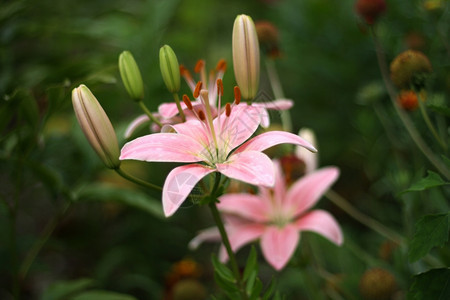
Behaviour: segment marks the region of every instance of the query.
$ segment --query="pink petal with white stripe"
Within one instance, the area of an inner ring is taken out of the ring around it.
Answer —
[[[126,129],[124,136],[126,140],[127,139],[130,138],[134,131],[142,125],[150,121],[149,117],[146,115],[142,115],[140,116],[139,116],[130,123]]]
[[[299,215],[310,208],[315,204],[337,179],[339,175],[339,169],[335,167],[327,167],[315,171],[306,175],[292,185],[286,196],[286,204],[295,209],[295,215]]]
[[[205,166],[197,164],[191,164],[189,165],[181,166],[174,169],[168,174],[163,187],[162,199],[163,209],[166,217],[173,215],[179,207],[185,200],[198,182],[207,175],[215,171],[215,170]]]
[[[293,101],[289,99],[275,99],[277,100],[266,102],[256,102],[252,103],[252,106],[261,107],[272,110],[287,110],[293,107]]]
[[[244,193],[238,194],[226,194],[220,197],[217,206],[219,210],[225,213],[229,213],[234,214],[253,221],[260,222],[265,222],[269,221],[267,217],[268,215],[267,211],[271,208],[258,196]]]
[[[198,235],[193,238],[189,243],[188,245],[189,249],[195,250],[196,249],[204,242],[217,241],[221,241],[221,238],[220,233],[217,227],[213,227],[200,231]]]
[[[184,135],[172,133],[156,133],[138,138],[125,144],[121,151],[120,159],[122,160],[129,159],[147,161],[179,162],[195,162],[203,160],[198,154],[205,149],[201,144],[189,137]]]
[[[334,243],[338,245],[342,245],[343,241],[343,235],[340,227],[337,222],[332,215],[325,211],[321,210],[314,210],[299,218],[295,223],[297,230],[304,231],[311,231],[320,234]]]
[[[261,152],[255,151],[246,151],[240,153],[232,154],[226,162],[221,164],[216,164],[217,170],[226,176],[232,178],[255,185],[274,186],[274,167],[272,162],[269,157]]]
[[[267,262],[271,265],[277,270],[281,270],[288,262],[292,256],[296,248],[299,241],[299,234],[297,229],[293,225],[289,224],[282,228],[277,227],[273,226],[269,226],[264,233],[261,238],[261,244],[262,252]]]
[[[286,143],[293,144],[304,147],[311,151],[316,152],[317,150],[308,142],[302,138],[297,135],[288,132],[280,131],[270,131],[261,134],[253,138],[245,143],[235,151],[240,152],[251,150],[256,151],[263,151],[273,146],[280,144]]]

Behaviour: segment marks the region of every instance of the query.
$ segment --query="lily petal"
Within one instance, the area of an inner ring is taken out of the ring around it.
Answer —
[[[205,176],[215,171],[215,170],[199,164],[191,164],[178,167],[172,170],[168,175],[163,186],[162,199],[163,209],[166,217],[172,216],[175,212],[188,196],[197,183]]]
[[[130,123],[126,129],[124,136],[126,140],[127,139],[131,137],[131,136],[137,128],[138,128],[143,124],[150,121],[149,117],[146,115],[142,115],[140,116],[139,116]]]
[[[194,250],[198,248],[203,242],[210,241],[220,241],[221,239],[220,233],[217,227],[212,227],[203,230],[199,232],[199,234],[192,239],[189,243],[188,245],[189,249]]]
[[[288,191],[286,197],[286,204],[295,209],[295,215],[299,215],[313,206],[330,187],[335,182],[339,175],[339,169],[335,167],[326,167],[313,172],[306,175],[294,183]]]
[[[256,108],[246,104],[242,104],[233,106],[230,116],[228,117],[223,113],[219,118],[214,119],[214,125],[216,132],[219,132],[218,137],[218,142],[222,144],[222,147],[227,154],[233,149],[241,144],[249,138],[257,129],[261,121],[261,108]]]
[[[203,146],[195,140],[185,135],[173,133],[155,133],[138,138],[125,144],[121,151],[120,160],[130,159],[148,161],[181,162],[195,162],[203,160],[200,155],[204,150],[204,146]]]
[[[290,224],[282,228],[280,228],[273,226],[268,227],[264,233],[261,238],[261,244],[262,252],[267,262],[271,265],[277,270],[281,270],[287,263],[292,256],[296,248],[300,238],[297,230],[294,225]]]
[[[218,209],[223,212],[229,214],[234,214],[253,221],[258,222],[265,222],[269,221],[267,212],[270,208],[265,201],[258,196],[244,193],[237,194],[226,194],[218,198],[220,202],[217,205]]]
[[[217,170],[228,177],[232,178],[255,185],[274,186],[274,167],[272,162],[269,157],[261,152],[255,151],[246,151],[240,153],[232,154],[226,162],[221,164],[216,164]]]
[[[304,147],[313,152],[317,152],[317,150],[308,142],[302,138],[297,135],[288,132],[280,131],[270,131],[261,134],[251,139],[238,148],[235,153],[252,150],[257,151],[262,151],[276,145],[286,143],[293,144]]]
[[[240,248],[249,243],[257,239],[264,233],[265,227],[264,225],[256,223],[249,223],[244,225],[236,226],[227,226],[227,232],[231,246],[233,252],[237,252]],[[219,255],[219,259],[224,262],[229,258],[224,247],[222,245]]]
[[[287,110],[293,107],[294,102],[290,99],[275,99],[277,100],[266,102],[254,102],[253,101],[252,106],[260,107],[263,107],[267,109],[274,110]]]
[[[295,223],[297,230],[302,231],[311,231],[320,234],[334,243],[340,246],[343,242],[343,235],[341,229],[339,225],[332,215],[325,211],[321,210],[314,210],[298,219]]]

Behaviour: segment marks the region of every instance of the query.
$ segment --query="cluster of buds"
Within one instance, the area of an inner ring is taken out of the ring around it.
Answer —
[[[375,23],[375,22],[379,17],[386,9],[386,4],[385,0],[358,0],[355,4],[355,9],[358,14],[364,19],[367,24],[372,25]]]
[[[427,78],[432,71],[432,67],[428,57],[419,51],[411,50],[407,50],[398,55],[392,62],[390,66],[391,78],[393,82],[398,88],[403,89],[407,89],[414,88],[418,90],[422,89],[425,85],[425,82]]]

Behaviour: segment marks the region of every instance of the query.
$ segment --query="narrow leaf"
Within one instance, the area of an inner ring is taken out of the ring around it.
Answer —
[[[247,260],[246,265],[243,276],[243,280],[246,281],[252,273],[256,270],[256,274],[258,272],[257,267],[258,267],[257,262],[257,254],[254,246],[252,246],[250,253]]]
[[[275,288],[276,282],[274,278],[272,278],[272,279],[269,286],[265,292],[262,299],[264,300],[268,300],[271,296],[275,290]]]
[[[130,295],[113,292],[102,290],[93,290],[85,292],[84,292],[68,299],[72,300],[137,300],[136,298]]]
[[[217,273],[217,275],[221,277],[223,279],[229,282],[235,283],[236,281],[231,270],[229,268],[219,261],[216,255],[212,255],[212,261],[214,268]]]
[[[409,192],[420,191],[421,191],[435,187],[445,185],[449,185],[450,183],[449,182],[445,182],[438,174],[431,171],[428,171],[428,175],[424,178],[415,183],[408,189],[402,192],[401,194]]]
[[[263,285],[260,279],[258,278],[256,278],[255,282],[254,287],[251,294],[250,295],[249,300],[254,300],[258,299],[263,287]]]
[[[80,279],[67,281],[58,281],[52,284],[46,289],[42,295],[41,300],[53,300],[66,299],[70,296],[76,293],[80,293],[89,288],[92,288],[95,284],[94,279],[84,278]]]
[[[428,253],[430,249],[436,246],[442,246],[446,243],[448,239],[449,227],[449,213],[445,213],[443,214],[429,215],[425,216],[418,221],[416,225],[416,229],[414,235],[409,247],[408,255],[410,262],[416,261]]]

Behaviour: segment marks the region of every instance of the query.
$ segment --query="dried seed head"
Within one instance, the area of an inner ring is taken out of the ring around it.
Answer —
[[[390,66],[391,78],[394,84],[399,88],[409,88],[412,86],[417,89],[423,88],[428,75],[432,72],[432,67],[428,57],[419,51],[411,50],[407,50],[398,55],[392,62]]]
[[[392,299],[393,294],[396,292],[397,288],[396,280],[394,276],[388,271],[384,269],[378,268],[373,268],[366,271],[362,276],[360,280],[359,285],[360,292],[364,299],[372,300],[385,300]]]

